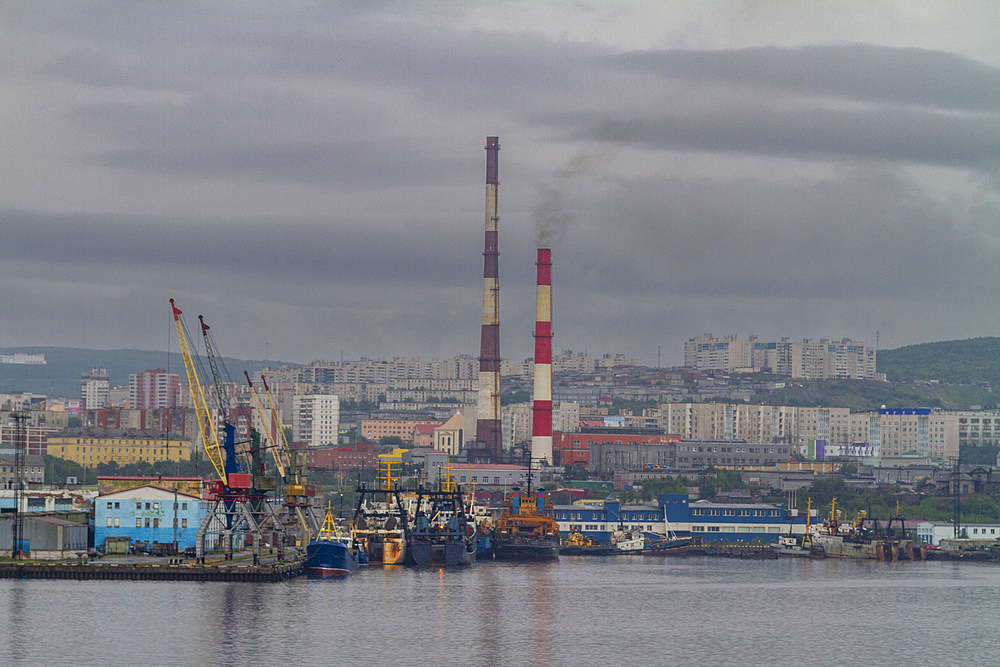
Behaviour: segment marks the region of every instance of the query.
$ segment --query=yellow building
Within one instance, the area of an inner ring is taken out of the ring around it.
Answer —
[[[191,444],[188,440],[141,437],[136,435],[110,435],[106,436],[78,435],[50,436],[47,443],[47,453],[56,457],[73,461],[85,467],[93,467],[100,463],[116,462],[121,465],[143,461],[151,463],[162,461],[176,462],[189,460],[191,456]]]

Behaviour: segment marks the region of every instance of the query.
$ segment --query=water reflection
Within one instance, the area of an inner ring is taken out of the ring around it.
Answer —
[[[869,664],[881,661],[953,664],[959,656],[972,665],[995,663],[992,638],[1000,629],[1000,567],[990,564],[918,563],[862,563],[830,560],[744,561],[702,558],[652,560],[638,557],[565,559],[553,564],[482,563],[459,569],[369,568],[340,581],[297,580],[275,584],[20,581],[0,579],[0,665],[19,665],[144,661],[193,664],[306,663],[428,664],[683,663],[771,663],[794,654],[801,663]]]

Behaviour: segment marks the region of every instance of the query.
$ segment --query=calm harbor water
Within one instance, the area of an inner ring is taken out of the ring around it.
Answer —
[[[298,580],[277,584],[27,581],[0,580],[0,665],[139,664],[201,665],[290,664],[516,665],[569,664],[742,664],[792,662],[803,664],[997,664],[996,638],[1000,632],[1000,565],[960,563],[893,563],[795,560],[751,561],[702,557],[668,559],[633,556],[613,558],[566,557],[552,564],[481,563],[466,569],[371,568],[340,581]]]

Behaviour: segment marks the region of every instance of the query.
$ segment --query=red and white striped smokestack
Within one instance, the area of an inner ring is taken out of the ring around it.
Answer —
[[[498,252],[498,152],[500,148],[498,137],[486,137],[486,198],[483,301],[479,374],[479,390],[477,406],[476,440],[481,443],[489,453],[491,462],[498,463],[503,462],[502,437],[500,410],[500,365]]]
[[[536,321],[535,325],[534,392],[531,455],[532,459],[545,459],[550,466],[553,462],[552,416],[552,335],[551,264],[551,249],[538,248],[537,254]]]

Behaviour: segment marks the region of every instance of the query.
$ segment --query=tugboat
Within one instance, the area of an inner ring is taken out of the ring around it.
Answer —
[[[569,534],[563,542],[559,550],[559,555],[597,555],[601,556],[612,555],[616,553],[614,547],[607,543],[597,542],[581,533],[577,526],[571,526]]]
[[[417,492],[416,511],[413,530],[409,533],[408,550],[412,562],[419,566],[446,566],[469,565],[475,562],[477,554],[476,525],[465,511],[460,488],[456,486],[451,490],[430,491],[421,487]]]
[[[519,489],[515,488],[504,502],[503,510],[494,520],[492,540],[495,560],[558,560],[560,545],[560,536],[558,524],[552,517],[545,514],[543,489],[539,489],[536,495],[531,494],[531,471],[529,465],[527,492],[522,496]]]
[[[353,544],[350,536],[339,530],[333,516],[331,507],[328,506],[326,517],[317,537],[306,546],[306,573],[309,578],[335,578],[344,577],[354,572],[359,565],[367,564],[367,554]]]

